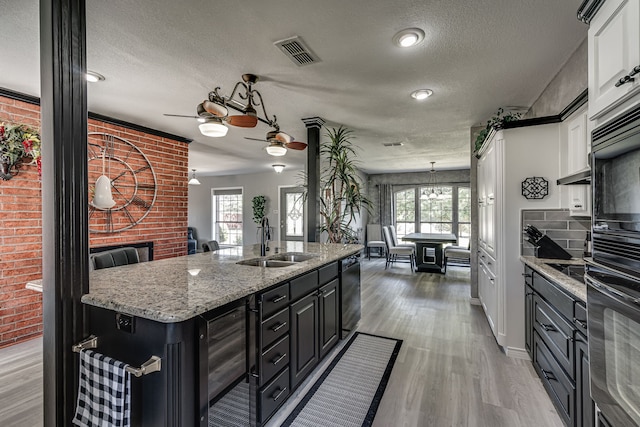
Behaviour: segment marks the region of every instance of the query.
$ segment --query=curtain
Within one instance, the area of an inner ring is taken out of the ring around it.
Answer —
[[[393,188],[392,184],[379,184],[379,221],[382,226],[387,225],[394,225],[394,211]]]

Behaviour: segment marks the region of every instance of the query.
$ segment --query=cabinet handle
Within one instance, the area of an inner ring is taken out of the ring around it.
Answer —
[[[627,83],[632,82],[635,80],[634,78],[629,75],[625,75],[625,76],[621,78],[615,83],[615,87],[619,87]]]
[[[491,261],[487,261],[487,265],[492,265],[492,262]]]
[[[532,278],[533,276],[532,274],[526,273],[522,273],[522,277],[523,276],[527,278]]]
[[[286,299],[286,295],[281,295],[283,296],[277,296],[272,299],[271,300],[272,303],[277,303]]]
[[[578,209],[583,207],[584,206],[580,204],[576,204],[572,207],[574,207],[574,209]]]
[[[283,388],[278,390],[272,394],[271,399],[272,397],[273,401],[277,401],[287,389],[287,387],[285,387]]]
[[[287,356],[286,352],[270,362],[274,365],[276,365],[284,359]]]
[[[279,330],[283,327],[286,326],[287,322],[283,322],[271,328],[271,329],[273,332],[277,332]]]
[[[542,371],[544,378],[548,380],[549,381],[554,380],[552,381],[557,381],[557,379],[553,373],[549,371],[543,369],[540,371]]]
[[[629,76],[633,76],[639,73],[640,73],[640,65],[636,66],[630,71]]]
[[[578,324],[580,326],[584,329],[587,329],[587,322],[582,320],[580,320],[576,318],[574,318],[574,323]]]
[[[526,292],[525,296],[534,295],[534,292]]]
[[[546,331],[557,332],[557,329],[552,325],[546,324],[542,324],[541,322],[541,327]]]

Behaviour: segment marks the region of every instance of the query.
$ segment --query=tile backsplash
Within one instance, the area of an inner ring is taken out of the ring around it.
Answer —
[[[587,231],[591,230],[591,218],[585,218],[571,217],[568,209],[554,209],[550,210],[521,210],[521,230],[528,224],[533,225],[567,251],[575,258],[582,258],[584,250],[584,242],[586,237]],[[523,232],[521,236],[521,254],[527,256],[534,256],[534,247],[527,240],[526,233]]]

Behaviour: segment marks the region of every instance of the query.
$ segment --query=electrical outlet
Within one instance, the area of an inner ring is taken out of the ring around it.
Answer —
[[[116,313],[116,323],[117,329],[124,331],[124,332],[133,333],[135,329],[134,326],[134,317],[132,316],[120,313]]]

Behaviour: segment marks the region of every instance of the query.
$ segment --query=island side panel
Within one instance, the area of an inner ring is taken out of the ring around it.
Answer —
[[[199,376],[198,331],[195,319],[174,323],[162,323],[142,318],[131,316],[132,326],[128,332],[126,325],[121,329],[118,328],[117,312],[93,306],[86,306],[89,322],[88,333],[98,337],[98,346],[95,350],[108,356],[127,363],[134,367],[139,367],[153,355],[161,358],[161,371],[138,377],[132,376],[132,398],[131,402],[132,424],[146,427],[187,425],[192,426],[203,425],[200,416],[201,409],[199,391],[201,382]]]

